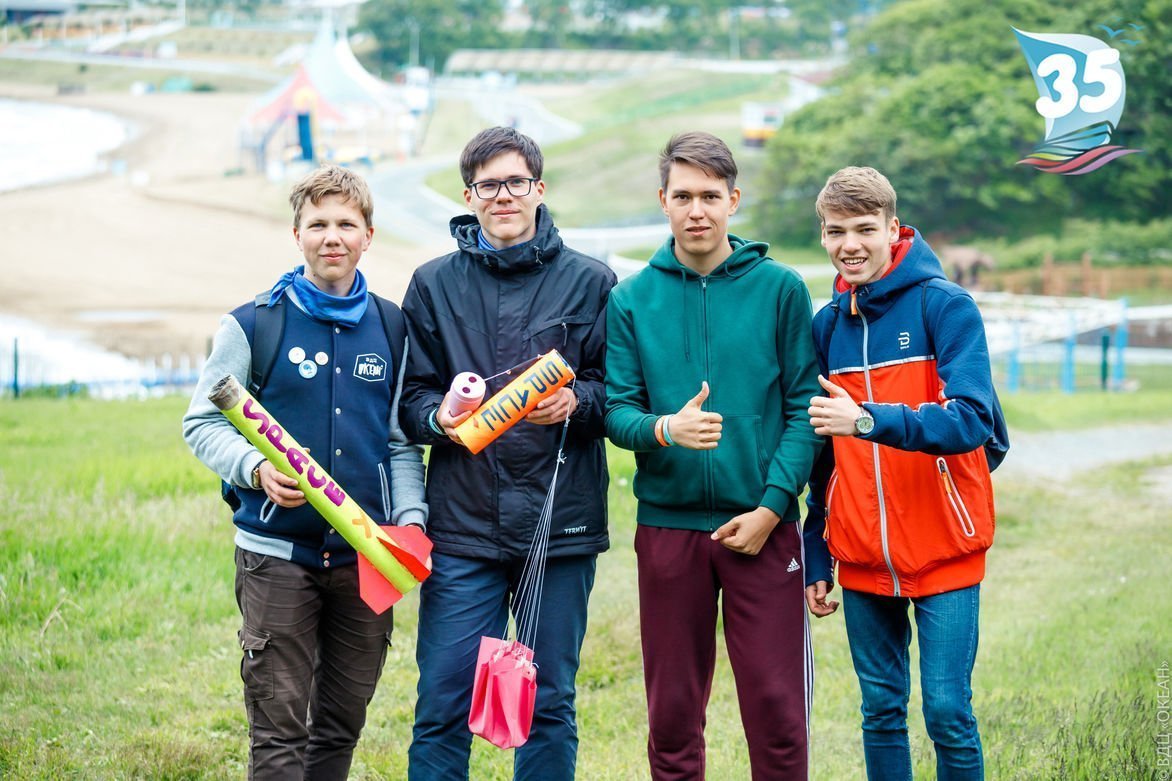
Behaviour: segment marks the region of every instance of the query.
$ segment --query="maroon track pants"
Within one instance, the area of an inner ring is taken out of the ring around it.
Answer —
[[[636,533],[641,633],[649,722],[648,751],[652,778],[656,781],[702,780],[705,776],[705,713],[714,673],[718,600],[721,594],[725,637],[736,686],[754,781],[803,781],[808,773],[808,722],[813,670],[804,598],[804,568],[800,530],[796,523],[779,523],[757,557],[731,552],[704,532],[639,525]]]

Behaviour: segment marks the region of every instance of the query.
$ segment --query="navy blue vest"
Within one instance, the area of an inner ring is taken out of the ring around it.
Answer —
[[[265,384],[262,403],[277,422],[330,473],[333,478],[378,524],[390,522],[389,421],[400,345],[389,346],[379,310],[371,300],[360,323],[353,329],[316,321],[295,306],[286,305],[284,333],[271,374]],[[269,503],[263,491],[236,489],[242,502],[232,519],[246,533],[272,539],[276,547],[292,545],[288,558],[301,565],[324,568],[354,564],[357,554],[308,503],[290,510]],[[232,312],[246,334],[253,334],[256,306],[251,301]]]

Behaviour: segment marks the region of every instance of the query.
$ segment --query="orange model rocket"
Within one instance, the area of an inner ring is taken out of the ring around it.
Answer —
[[[485,402],[467,419],[455,429],[464,444],[473,454],[477,454],[502,434],[535,409],[538,403],[552,395],[574,378],[574,372],[562,356],[554,349],[537,359],[528,369]]]

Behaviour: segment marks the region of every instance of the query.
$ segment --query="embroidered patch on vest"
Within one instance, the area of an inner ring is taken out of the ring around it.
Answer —
[[[353,376],[364,381],[373,382],[385,381],[386,377],[387,361],[376,354],[363,354],[357,356]]]

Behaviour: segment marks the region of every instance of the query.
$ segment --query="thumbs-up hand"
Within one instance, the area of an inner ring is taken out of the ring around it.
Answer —
[[[722,432],[722,416],[717,413],[704,411],[702,407],[709,395],[709,384],[704,381],[698,394],[691,399],[675,414],[670,416],[666,424],[668,432],[674,444],[690,449],[704,450],[716,448]]]
[[[808,414],[816,433],[823,436],[854,436],[856,432],[855,423],[862,411],[843,388],[819,375],[818,380],[828,396],[816,396],[811,398]]]

